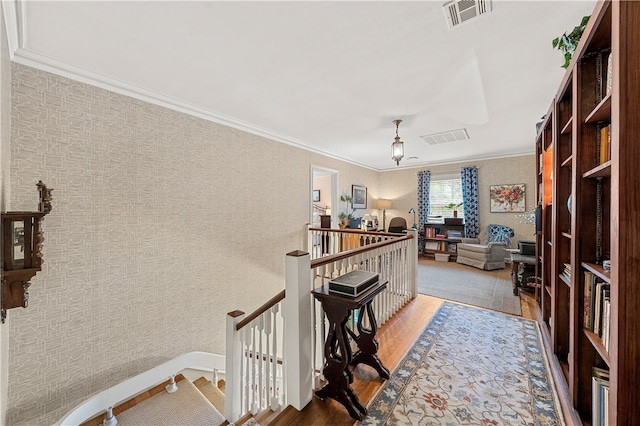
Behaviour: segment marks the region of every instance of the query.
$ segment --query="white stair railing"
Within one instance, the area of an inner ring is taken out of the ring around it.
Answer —
[[[282,302],[285,292],[283,291],[248,317],[242,311],[234,311],[227,314],[227,354],[226,359],[227,381],[225,385],[225,418],[230,421],[235,421],[247,413],[256,414],[267,409],[276,410],[283,406],[285,391],[284,374]]]
[[[315,244],[321,248],[314,251],[319,257],[312,260],[309,253],[302,251],[289,252],[285,259],[285,290],[247,317],[242,311],[229,312],[227,319],[227,333],[225,417],[232,423],[248,413],[256,413],[269,408],[273,410],[290,405],[300,411],[311,401],[313,389],[319,387],[324,359],[323,352],[327,329],[324,313],[321,306],[311,295],[312,289],[322,286],[330,279],[355,269],[361,269],[380,273],[380,281],[388,281],[387,288],[375,298],[372,306],[379,326],[417,295],[417,231],[411,230],[405,235],[342,230],[310,229],[309,243],[325,241],[325,245]],[[329,254],[331,250],[350,247],[347,251]],[[369,325],[365,316],[365,326]]]
[[[417,295],[417,230],[409,230],[406,237],[395,236],[385,241],[377,242],[337,256],[326,256],[320,259],[316,259],[311,262],[312,274],[312,283],[309,293],[314,288],[321,287],[331,279],[355,269],[360,269],[380,273],[380,281],[388,281],[387,288],[373,300],[372,306],[378,325],[385,323],[390,317],[401,309],[406,303]],[[312,353],[314,377],[314,388],[319,387],[323,379],[321,374],[324,361],[324,344],[327,334],[327,325],[325,315],[319,302],[313,300],[312,316],[313,320],[313,334]],[[365,326],[369,325],[365,316]]]

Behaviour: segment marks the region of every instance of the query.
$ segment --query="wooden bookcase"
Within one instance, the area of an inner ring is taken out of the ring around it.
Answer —
[[[640,242],[640,73],[640,2],[614,0],[598,2],[553,102],[538,132],[536,140],[538,189],[537,200],[542,207],[542,230],[537,236],[538,275],[543,287],[537,299],[546,346],[559,380],[560,394],[568,399],[574,421],[597,425],[598,419],[592,418],[594,397],[593,388],[594,367],[609,371],[608,404],[608,425],[636,424],[640,418],[640,405],[637,401],[637,391],[640,387]],[[608,324],[608,348],[602,336],[590,330],[587,320],[595,317],[593,313],[584,314],[586,300],[593,304],[592,293],[586,291],[586,276],[591,274],[610,291],[600,293],[608,297],[609,321],[603,321],[602,329]],[[602,260],[610,260],[611,270],[605,271]],[[607,77],[611,82],[611,89],[607,89]],[[609,55],[612,66],[608,69]]]
[[[463,238],[465,234],[464,224],[458,224],[454,225],[450,224],[442,224],[426,223],[424,226],[425,234],[424,243],[425,245],[422,249],[423,256],[434,259],[436,254],[445,254],[449,255],[449,261],[455,261],[457,258],[457,244],[463,241],[460,239],[450,238],[446,238],[448,230],[458,231]],[[435,234],[440,234],[445,236],[445,238],[436,238]],[[430,229],[432,231],[433,237],[427,236]],[[430,248],[431,243],[437,245],[437,248]]]

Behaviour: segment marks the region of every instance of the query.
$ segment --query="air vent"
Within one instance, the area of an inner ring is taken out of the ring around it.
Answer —
[[[451,29],[480,15],[490,12],[492,9],[491,0],[454,0],[443,5],[445,15],[448,27]]]
[[[458,141],[470,139],[466,129],[459,129],[445,132],[422,136],[421,137],[424,141],[431,145],[435,145],[440,144]]]

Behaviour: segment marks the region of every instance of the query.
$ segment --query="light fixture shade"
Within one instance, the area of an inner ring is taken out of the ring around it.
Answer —
[[[380,209],[387,209],[391,208],[392,204],[392,201],[388,199],[378,199],[377,208]]]
[[[404,156],[404,145],[400,138],[398,134],[398,129],[399,125],[402,121],[401,119],[397,119],[392,122],[396,125],[396,135],[395,140],[392,144],[392,158],[396,163],[399,167],[399,162]]]
[[[400,161],[404,156],[404,145],[402,141],[401,141],[399,137],[395,137],[395,142],[392,143],[392,159],[397,162],[398,167]]]

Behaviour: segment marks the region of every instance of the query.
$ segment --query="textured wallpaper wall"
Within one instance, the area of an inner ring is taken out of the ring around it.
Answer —
[[[12,98],[11,199],[13,209],[36,210],[38,198],[35,184],[40,179],[53,189],[53,210],[45,219],[44,269],[32,280],[29,308],[10,310],[8,423],[17,425],[50,424],[85,397],[186,351],[201,350],[224,354],[225,313],[238,308],[250,312],[283,288],[284,258],[287,252],[302,248],[305,225],[309,220],[310,167],[312,163],[340,171],[340,185],[350,189],[352,182],[369,186],[371,196],[377,193],[378,173],[204,120],[21,65],[13,64]]]

